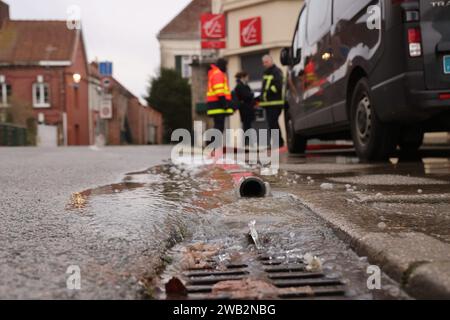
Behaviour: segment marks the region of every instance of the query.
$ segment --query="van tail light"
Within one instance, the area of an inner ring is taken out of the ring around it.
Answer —
[[[439,99],[442,100],[450,100],[450,94],[440,94]]]
[[[411,28],[409,29],[408,30],[408,37],[409,51],[410,57],[418,57],[422,56],[422,38],[420,28]]]

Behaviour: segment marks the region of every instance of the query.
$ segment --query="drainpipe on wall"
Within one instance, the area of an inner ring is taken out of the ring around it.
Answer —
[[[62,111],[63,133],[63,146],[67,147],[68,145],[68,138],[67,117],[67,97],[66,76],[65,70],[61,70],[61,81],[60,83],[61,87],[60,100],[60,104]]]
[[[65,112],[64,111],[62,115],[63,119],[63,134],[64,146],[68,146],[68,142],[67,129],[67,113]]]
[[[89,145],[95,145],[95,137],[93,127],[93,110],[90,108],[92,107],[91,102],[91,97],[94,93],[92,91],[92,85],[91,80],[89,74],[87,77],[88,102],[88,107],[87,105],[88,111],[88,129],[89,141]]]

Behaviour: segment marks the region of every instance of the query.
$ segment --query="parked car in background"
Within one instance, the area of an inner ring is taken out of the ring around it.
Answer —
[[[289,150],[293,153],[304,153],[308,138],[331,139],[352,138],[358,156],[365,161],[382,161],[387,159],[398,146],[405,151],[416,151],[422,145],[425,132],[450,131],[450,1],[414,0],[407,1],[379,0],[307,0],[300,14],[292,45],[282,51],[281,58],[283,65],[289,66],[288,77],[286,122]]]

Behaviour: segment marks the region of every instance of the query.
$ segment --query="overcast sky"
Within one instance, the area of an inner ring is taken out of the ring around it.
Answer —
[[[146,87],[150,76],[155,74],[159,67],[160,62],[159,47],[156,37],[157,33],[180,11],[188,4],[190,0],[130,0],[123,1],[113,0],[3,0],[10,5],[12,19],[51,19],[66,20],[68,8],[72,5],[77,5],[81,8],[82,24],[89,59],[109,60],[114,62],[114,76],[124,85],[138,97],[142,97],[146,92]]]

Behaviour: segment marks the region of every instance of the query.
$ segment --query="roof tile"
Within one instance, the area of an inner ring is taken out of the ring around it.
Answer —
[[[158,36],[158,39],[200,39],[200,17],[202,13],[211,12],[211,0],[193,0],[170,22],[161,30]]]
[[[68,29],[65,21],[34,21],[8,20],[0,30],[0,63],[17,64],[34,64],[40,61],[71,61],[75,47],[78,31]]]

